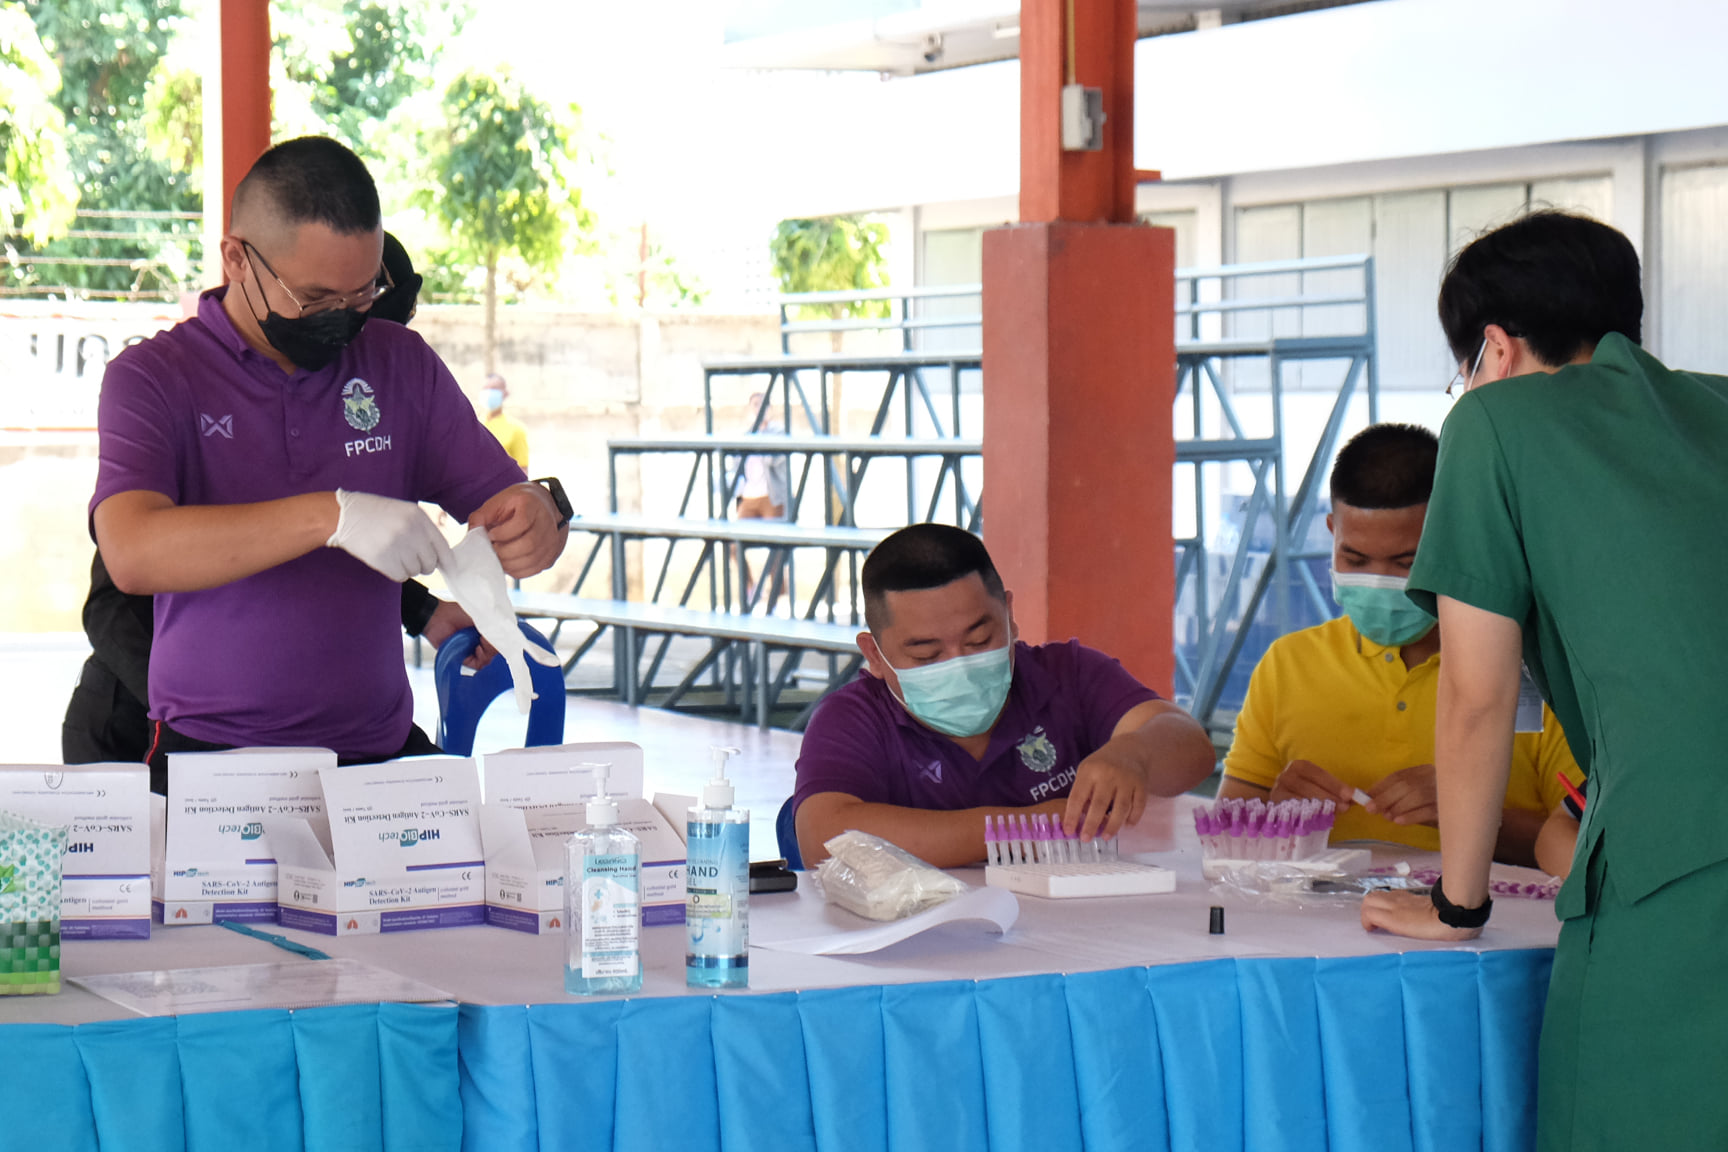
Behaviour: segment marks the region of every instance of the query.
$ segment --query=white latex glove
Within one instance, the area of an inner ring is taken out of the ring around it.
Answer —
[[[553,667],[561,664],[557,655],[530,642],[520,629],[510,598],[508,580],[484,528],[474,528],[456,545],[448,550],[448,559],[440,565],[447,586],[459,605],[468,612],[481,636],[505,658],[512,677],[515,700],[521,713],[528,714],[534,694],[526,656]]]
[[[335,492],[340,508],[339,524],[325,545],[346,551],[392,580],[402,582],[416,576],[428,574],[437,569],[451,550],[429,516],[414,502],[340,489]]]

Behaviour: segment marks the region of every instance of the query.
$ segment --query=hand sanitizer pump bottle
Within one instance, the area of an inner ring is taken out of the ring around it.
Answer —
[[[640,845],[636,837],[618,824],[617,799],[606,793],[607,765],[595,767],[596,792],[586,806],[587,828],[572,835],[567,842],[566,905],[567,944],[566,991],[584,995],[640,992],[643,977],[639,945],[640,919]]]
[[[748,981],[749,811],[732,807],[735,791],[726,776],[726,760],[739,749],[714,747],[715,778],[705,787],[700,806],[689,809],[687,832],[687,956],[687,986],[707,988],[744,988]]]

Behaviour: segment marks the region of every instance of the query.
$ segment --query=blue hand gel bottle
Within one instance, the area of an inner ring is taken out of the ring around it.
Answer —
[[[687,945],[687,986],[706,988],[744,988],[748,980],[749,811],[732,807],[735,791],[726,776],[726,761],[739,749],[714,747],[715,778],[705,787],[700,806],[689,809],[687,828],[686,909]]]
[[[606,794],[607,765],[596,765],[594,771],[597,791],[586,807],[587,828],[572,835],[567,842],[566,902],[567,952],[565,987],[569,993],[585,995],[640,992],[643,977],[639,943],[640,921],[640,846],[637,837],[618,825],[617,798]]]

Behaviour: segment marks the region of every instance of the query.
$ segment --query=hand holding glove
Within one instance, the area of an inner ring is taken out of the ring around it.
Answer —
[[[474,528],[448,552],[448,560],[441,566],[447,587],[472,620],[483,639],[505,658],[511,674],[517,708],[524,716],[530,712],[531,700],[536,699],[527,658],[555,668],[562,663],[557,655],[529,642],[519,627],[511,599],[508,581],[485,528]]]
[[[336,495],[340,510],[338,526],[325,545],[346,551],[397,583],[431,572],[449,559],[449,547],[431,519],[416,503],[367,493],[338,489]]]

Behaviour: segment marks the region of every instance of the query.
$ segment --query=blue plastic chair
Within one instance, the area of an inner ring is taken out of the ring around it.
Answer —
[[[778,850],[793,871],[804,869],[796,833],[792,798],[788,797],[779,810],[776,820],[776,831]]]
[[[479,631],[471,627],[455,633],[439,648],[433,669],[440,715],[437,744],[448,754],[465,757],[472,752],[477,726],[485,711],[499,695],[513,690],[508,664],[500,655],[471,675],[464,675],[463,661],[480,645]],[[528,660],[532,684],[537,697],[530,707],[525,747],[553,745],[563,742],[567,692],[561,667]],[[556,651],[546,637],[524,622],[517,621],[528,641],[549,651]]]

